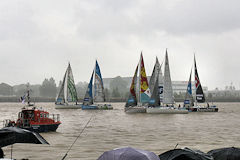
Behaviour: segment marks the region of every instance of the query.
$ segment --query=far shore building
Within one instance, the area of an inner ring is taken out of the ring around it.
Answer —
[[[172,84],[173,92],[178,94],[185,93],[187,88],[188,81],[172,81]],[[109,89],[110,87],[110,83],[113,78],[103,78],[104,86],[104,87]],[[128,86],[128,88],[130,87],[132,79],[132,77],[121,77],[123,80],[127,82]],[[207,97],[208,94],[208,87],[204,86],[202,86],[204,93]],[[195,87],[194,86],[194,82],[192,82],[192,86],[193,94],[194,94]],[[147,78],[150,79],[150,77]]]

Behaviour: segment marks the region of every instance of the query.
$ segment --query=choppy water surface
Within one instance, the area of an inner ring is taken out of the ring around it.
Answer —
[[[56,110],[54,103],[40,103],[35,106],[42,107],[51,113],[59,113],[61,116],[61,124],[56,132],[40,134],[51,144],[49,145],[23,144],[13,144],[13,157],[19,159],[24,158],[28,158],[32,160],[40,160],[47,159],[52,160],[61,159],[92,115],[94,114],[93,118],[83,133],[67,156],[66,160],[95,160],[105,151],[124,146],[129,146],[141,149],[152,151],[158,154],[174,148],[177,143],[179,148],[188,147],[207,151],[215,148],[233,146],[240,147],[240,103],[218,103],[219,113],[196,113],[168,115],[164,115],[158,114],[154,115],[146,114],[126,114],[123,109],[124,103],[113,103],[114,110],[98,110],[94,111],[72,110]],[[11,118],[16,119],[18,112],[21,110],[22,104],[14,103],[0,103],[0,121]],[[6,157],[10,157],[10,147],[3,147]]]

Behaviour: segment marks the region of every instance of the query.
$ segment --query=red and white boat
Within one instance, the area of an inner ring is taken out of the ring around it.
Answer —
[[[34,105],[30,103],[29,91],[27,91],[26,96],[20,98],[24,101],[25,99],[24,97],[28,100],[28,105],[22,108],[21,112],[18,113],[18,117],[16,121],[9,120],[5,120],[5,126],[14,126],[32,131],[37,132],[43,132],[56,131],[56,130],[61,123],[60,120],[60,115],[58,114],[49,114],[49,112],[42,110],[44,109],[34,107]]]

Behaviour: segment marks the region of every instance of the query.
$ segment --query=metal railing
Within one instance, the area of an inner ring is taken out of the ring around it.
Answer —
[[[60,121],[60,114],[51,114],[52,118],[54,121],[55,122]]]

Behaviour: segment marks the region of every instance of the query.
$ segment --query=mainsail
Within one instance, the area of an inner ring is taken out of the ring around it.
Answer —
[[[72,70],[70,64],[71,63],[69,63],[66,71],[64,75],[63,81],[59,92],[58,94],[56,103],[59,104],[59,103],[62,104],[70,102],[76,102],[76,104],[78,100],[77,95],[77,93],[74,81]]]
[[[104,90],[103,82],[101,74],[99,65],[98,64],[97,59],[96,61],[95,70],[95,74],[94,89],[94,101],[97,102],[103,102],[105,101],[105,97]]]
[[[130,88],[130,93],[127,101],[125,107],[134,106],[138,105],[137,104],[136,89],[137,75],[138,69],[138,65],[137,65],[134,75],[133,80],[132,78],[132,82]]]
[[[77,93],[74,81],[72,70],[69,62],[68,71],[68,79],[67,83],[68,93],[68,102],[77,102],[78,100]]]
[[[159,78],[160,69],[160,65],[157,57],[156,56],[156,60],[153,70],[149,83],[150,92],[153,93],[153,92],[157,78]]]
[[[93,79],[94,71],[93,71],[90,81],[88,85],[87,92],[86,90],[85,96],[83,101],[83,105],[92,105],[93,104],[93,100],[92,87]]]
[[[191,71],[188,83],[185,97],[184,104],[186,106],[191,106],[189,107],[193,106],[193,102],[192,87],[191,79],[192,73],[192,68]]]
[[[159,89],[159,92],[160,102],[163,102],[163,92],[164,78],[162,72],[162,64],[160,65],[159,76],[159,81],[158,79],[159,83],[159,87],[158,85]]]
[[[200,103],[204,103],[205,102],[205,98],[202,87],[200,81],[197,70],[196,62],[195,57],[194,55],[194,59],[195,73],[195,80],[196,94],[196,101]]]
[[[160,106],[160,101],[159,90],[158,86],[159,82],[158,80],[159,78],[158,77],[160,76],[157,76],[157,79],[156,79],[153,91],[150,93],[152,93],[151,97],[149,101],[149,106],[156,107],[156,106]]]
[[[145,70],[143,58],[142,54],[141,52],[140,63],[140,102],[141,104],[145,104],[148,103],[150,98],[151,94],[148,84],[148,82]]]
[[[166,49],[165,63],[164,74],[164,80],[163,95],[163,103],[166,104],[174,104],[174,100],[172,86],[171,78],[170,73],[169,63],[168,58],[168,54]]]

